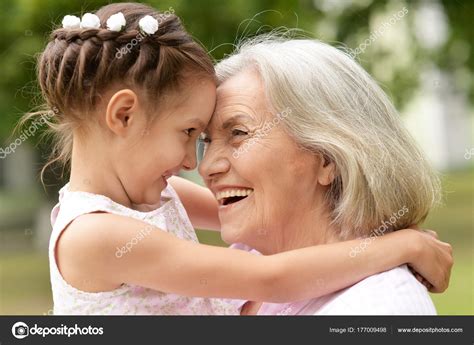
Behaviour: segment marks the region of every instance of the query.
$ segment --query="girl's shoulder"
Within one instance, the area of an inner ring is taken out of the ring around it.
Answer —
[[[119,250],[135,236],[138,228],[150,225],[130,217],[100,212],[81,215],[73,220],[62,232],[56,243],[55,254],[57,266],[64,280],[77,289],[88,292],[107,291],[118,288],[121,284],[115,272],[119,267],[121,255]]]
[[[181,218],[179,204],[176,194],[170,187],[163,190],[161,206],[149,212],[142,212],[128,208],[115,202],[106,196],[82,191],[71,191],[66,184],[59,193],[59,202],[53,210],[51,218],[53,229],[50,241],[50,256],[53,260],[52,265],[57,267],[64,280],[77,289],[85,291],[101,291],[112,290],[114,286],[120,286],[120,274],[116,274],[127,260],[119,260],[134,245],[138,243],[138,239],[146,237],[154,229],[159,229],[165,232],[178,232],[179,225],[186,221],[178,222]],[[188,228],[181,232],[192,234]],[[94,286],[89,285],[94,282]]]

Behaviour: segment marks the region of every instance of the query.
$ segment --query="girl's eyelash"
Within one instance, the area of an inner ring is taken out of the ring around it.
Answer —
[[[197,129],[193,128],[189,128],[185,130],[184,129],[185,134],[187,134],[189,136],[193,135],[191,134]]]

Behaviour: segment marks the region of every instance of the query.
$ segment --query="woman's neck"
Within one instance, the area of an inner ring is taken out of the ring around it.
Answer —
[[[272,254],[318,245],[332,243],[340,241],[337,236],[336,227],[331,224],[330,213],[322,206],[307,210],[300,209],[300,212],[296,212],[287,217],[287,221],[279,226],[277,233],[271,232],[272,238],[267,242],[268,246],[262,253],[266,255]]]

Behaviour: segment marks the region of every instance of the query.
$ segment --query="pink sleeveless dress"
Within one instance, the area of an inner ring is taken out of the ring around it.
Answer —
[[[239,315],[241,303],[232,300],[188,297],[166,293],[138,286],[124,284],[119,288],[112,291],[100,292],[87,292],[76,289],[65,281],[59,271],[55,258],[55,249],[57,241],[63,230],[76,218],[82,215],[94,212],[105,212],[135,218],[173,234],[178,237],[189,241],[198,242],[196,235],[184,208],[174,189],[169,184],[162,193],[161,207],[150,212],[142,212],[125,207],[102,195],[83,192],[70,191],[67,184],[59,191],[59,202],[52,210],[51,219],[53,230],[50,238],[49,251],[50,274],[54,306],[54,314],[59,315]]]

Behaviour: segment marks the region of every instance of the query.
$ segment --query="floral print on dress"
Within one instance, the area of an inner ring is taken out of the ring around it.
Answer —
[[[59,272],[55,258],[55,246],[60,235],[70,222],[82,215],[94,212],[105,212],[135,218],[189,241],[198,242],[194,229],[181,202],[173,188],[169,184],[162,193],[161,207],[149,212],[143,212],[131,209],[117,203],[105,196],[84,192],[70,191],[68,183],[59,191],[59,203],[54,207],[51,217],[53,229],[50,240],[49,249],[50,274],[54,305],[54,314],[59,315],[239,315],[239,304],[232,300],[189,297],[166,293],[139,286],[124,284],[116,290],[103,292],[87,292],[76,289],[65,281]]]

